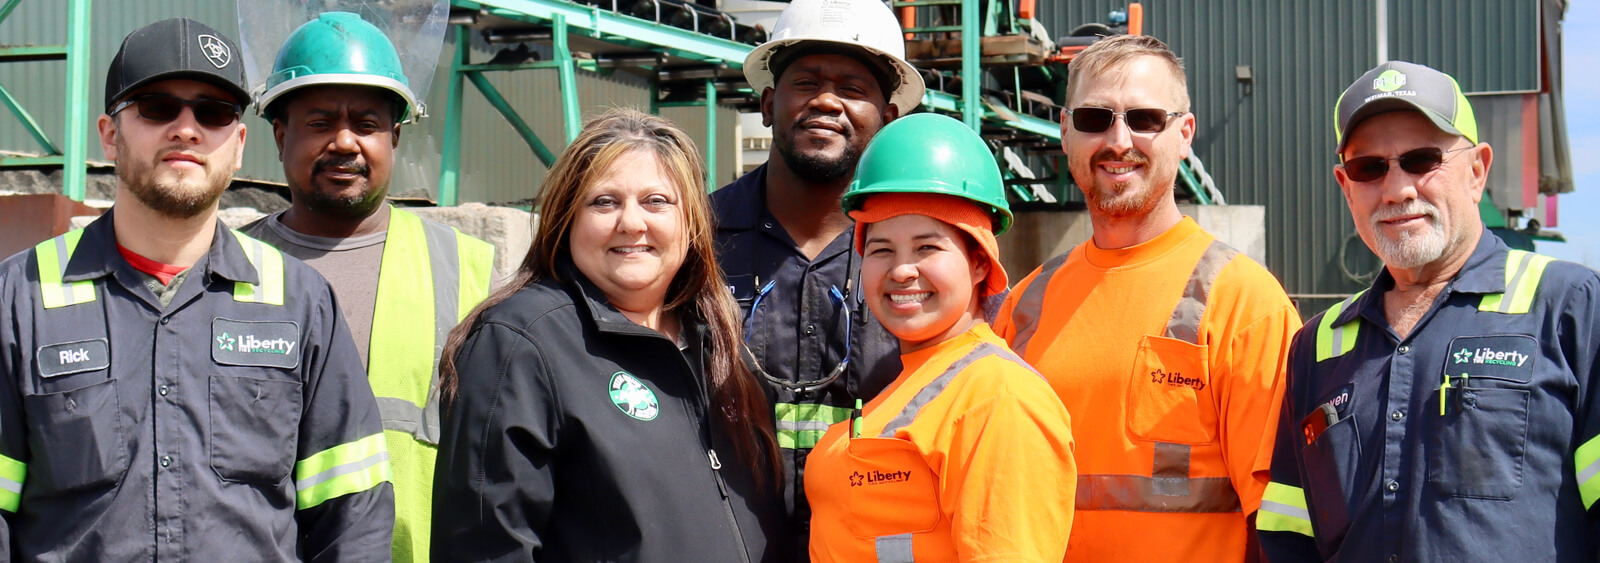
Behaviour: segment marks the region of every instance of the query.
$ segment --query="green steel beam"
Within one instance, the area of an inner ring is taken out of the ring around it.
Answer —
[[[4,86],[0,84],[0,102],[11,110],[29,133],[39,144],[46,153],[54,155],[63,153],[46,135],[32,116],[11,94]]]
[[[555,156],[542,142],[531,128],[488,80],[480,72],[466,72],[465,75],[495,109],[501,114],[523,139],[545,167],[552,167],[555,161]]]
[[[443,206],[456,206],[458,199],[458,185],[461,156],[464,87],[464,78],[462,68],[469,65],[470,39],[467,26],[455,26],[455,56],[448,73],[447,84],[448,90],[445,117],[446,121],[442,151],[441,174],[438,190],[438,205]]]
[[[708,193],[715,190],[718,186],[716,185],[717,121],[716,115],[717,103],[716,83],[714,78],[707,78],[706,85],[705,105],[706,109],[706,147],[703,151],[706,155],[706,189]]]
[[[559,83],[562,99],[563,118],[567,144],[574,142],[581,131],[581,121],[577,89],[575,83],[575,69],[572,54],[568,45],[568,28],[566,14],[556,12],[553,16],[553,28],[554,58],[559,64],[558,69]]]
[[[0,155],[0,168],[11,167],[57,166],[64,165],[64,157],[60,155],[30,156],[14,155]]]
[[[480,64],[464,65],[462,71],[478,72],[511,71],[545,69],[559,69],[560,62],[552,60],[529,63],[511,64]],[[585,70],[600,71],[597,63],[593,61],[575,61],[576,66]]]
[[[536,20],[553,22],[557,15],[563,16],[571,28],[587,32],[591,37],[609,40],[613,38],[627,40],[640,45],[653,45],[666,47],[672,55],[703,61],[724,60],[736,68],[742,68],[742,62],[752,47],[732,40],[714,37],[605,10],[562,0],[454,0],[453,4],[460,7],[490,9],[494,15],[516,19],[532,18]]]
[[[68,57],[68,47],[61,45],[27,45],[25,46],[0,46],[0,62],[23,62],[32,61],[63,60]]]
[[[982,78],[979,62],[981,54],[979,8],[979,0],[963,0],[960,11],[961,17],[962,60],[961,65],[962,89],[962,117],[967,126],[981,133],[981,122],[982,108],[980,101]]]
[[[0,23],[7,19],[13,10],[20,4],[21,0],[7,0],[4,5],[0,5]]]
[[[1058,141],[1060,140],[1060,132],[1059,125],[1050,121],[1023,114],[1016,114],[1016,120],[1005,120],[995,113],[979,106],[984,111],[983,119]],[[931,90],[927,90],[924,95],[922,105],[927,108],[948,113],[959,113],[963,105],[960,99],[947,93]]]
[[[65,160],[63,164],[64,193],[73,200],[83,201],[86,189],[86,164],[89,130],[89,67],[91,20],[91,0],[70,0],[68,26],[66,94],[65,112]]]

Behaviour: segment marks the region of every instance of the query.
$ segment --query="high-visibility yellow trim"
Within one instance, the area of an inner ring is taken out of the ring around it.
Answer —
[[[19,508],[22,488],[26,480],[27,468],[26,464],[14,459],[0,455],[0,510],[16,513]]]
[[[1545,269],[1555,258],[1519,250],[1509,250],[1505,268],[1506,293],[1486,294],[1480,302],[1480,311],[1510,314],[1525,314],[1529,312]]]
[[[238,231],[230,230],[240,243],[242,251],[256,269],[260,283],[256,285],[240,282],[235,283],[233,295],[236,301],[260,303],[280,306],[284,304],[285,285],[283,259],[281,252],[271,246],[256,240]]]
[[[1256,524],[1258,531],[1291,532],[1313,537],[1313,530],[1303,489],[1275,482],[1269,482],[1264,491],[1260,508],[1256,516]]]
[[[775,424],[777,428],[777,442],[781,448],[792,449],[813,449],[830,425],[849,419],[852,409],[819,404],[777,403],[775,407]]]
[[[1600,436],[1595,436],[1577,448],[1575,455],[1577,480],[1582,501],[1587,509],[1592,509],[1600,497]]]
[[[368,490],[384,482],[392,482],[392,476],[384,436],[381,432],[322,451],[296,463],[295,470],[298,508],[303,510],[311,508],[331,499]]]
[[[92,280],[83,280],[67,283],[62,281],[67,260],[71,257],[83,234],[83,230],[75,230],[35,245],[35,253],[40,283],[40,292],[44,308],[49,309],[90,302],[96,299]]]
[[[493,245],[455,230],[460,272],[458,317],[463,318],[487,296],[490,290],[495,250]]]
[[[1320,362],[1349,352],[1353,349],[1359,331],[1360,319],[1358,318],[1337,327],[1332,325],[1346,308],[1354,303],[1365,291],[1364,290],[1327,309],[1318,325],[1316,335],[1316,361]]]

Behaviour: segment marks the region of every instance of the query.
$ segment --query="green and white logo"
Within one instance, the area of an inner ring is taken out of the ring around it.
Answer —
[[[612,375],[609,385],[609,391],[611,400],[624,414],[642,421],[654,420],[659,415],[659,404],[653,391],[635,377],[624,371],[619,371]]]
[[[1393,69],[1389,69],[1382,73],[1374,80],[1373,87],[1382,92],[1393,92],[1406,84],[1407,78],[1405,74]]]

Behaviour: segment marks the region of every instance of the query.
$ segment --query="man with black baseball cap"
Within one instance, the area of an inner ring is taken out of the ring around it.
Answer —
[[[217,200],[241,164],[246,131],[238,119],[250,100],[234,42],[202,23],[173,18],[141,28],[126,37],[107,74],[106,112],[97,123],[103,151],[116,165],[118,184],[113,208],[86,228],[56,237],[0,263],[0,409],[0,553],[19,560],[106,561],[251,560],[387,561],[394,508],[389,467],[375,401],[327,282],[306,265],[217,222]]]
[[[1290,354],[1289,385],[1277,433],[1271,477],[1257,521],[1262,547],[1270,560],[1425,561],[1591,561],[1600,555],[1600,290],[1600,274],[1583,266],[1509,248],[1483,226],[1478,209],[1492,160],[1491,146],[1480,142],[1472,107],[1453,78],[1426,66],[1395,61],[1371,69],[1344,92],[1335,109],[1339,164],[1333,168],[1361,237],[1386,266],[1370,287],[1312,319],[1296,337]]]

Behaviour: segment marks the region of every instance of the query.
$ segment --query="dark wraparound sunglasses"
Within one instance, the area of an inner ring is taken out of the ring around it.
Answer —
[[[131,106],[136,106],[140,117],[156,123],[168,123],[177,119],[185,107],[190,107],[197,122],[207,127],[218,128],[229,126],[238,120],[243,111],[243,106],[227,101],[215,99],[205,99],[189,100],[166,94],[147,94],[133,97],[116,104],[108,115],[114,115]]]
[[[1187,112],[1171,112],[1158,108],[1149,108],[1131,109],[1124,112],[1116,112],[1108,108],[1090,107],[1081,107],[1064,112],[1070,116],[1074,128],[1078,131],[1086,133],[1100,133],[1109,129],[1117,117],[1121,116],[1131,131],[1138,133],[1158,133],[1164,131],[1171,119],[1185,114]]]
[[[1413,175],[1423,175],[1438,169],[1447,158],[1447,154],[1454,153],[1473,148],[1469,146],[1446,151],[1435,147],[1427,147],[1410,150],[1395,158],[1387,158],[1376,156],[1366,156],[1354,158],[1344,161],[1342,165],[1349,179],[1359,182],[1372,182],[1382,179],[1390,170],[1389,161],[1396,161],[1401,169]]]

